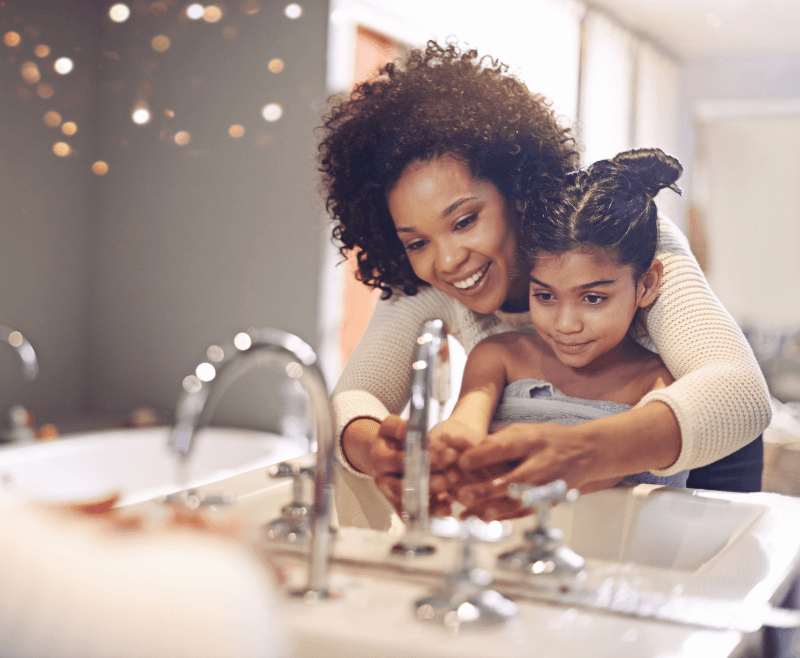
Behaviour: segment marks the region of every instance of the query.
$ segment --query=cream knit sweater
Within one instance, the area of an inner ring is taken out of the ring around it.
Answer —
[[[665,266],[662,287],[657,302],[637,319],[637,340],[657,350],[676,382],[666,388],[650,392],[640,404],[655,401],[666,403],[673,411],[681,427],[682,447],[678,460],[668,469],[651,471],[657,475],[667,475],[709,464],[748,444],[766,428],[771,418],[770,401],[766,383],[751,349],[736,323],[711,291],[681,231],[669,220],[660,216],[657,256]],[[451,334],[462,344],[468,354],[485,336],[512,330],[532,329],[528,313],[478,315],[448,295],[429,286],[410,297],[397,292],[388,300],[379,302],[371,321],[334,390],[332,399],[338,440],[337,455],[347,469],[359,474],[345,459],[341,447],[341,433],[349,422],[363,416],[380,421],[391,413],[399,413],[407,404],[411,361],[417,331],[424,320],[438,317],[446,322]]]

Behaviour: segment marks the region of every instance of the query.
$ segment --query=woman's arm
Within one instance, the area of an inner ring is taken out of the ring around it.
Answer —
[[[640,404],[643,408],[657,400],[670,408],[680,428],[681,447],[676,459],[665,467],[653,464],[644,468],[658,475],[669,475],[682,470],[702,466],[722,458],[747,444],[763,432],[771,418],[769,394],[765,381],[751,348],[737,324],[712,292],[683,235],[670,220],[660,217],[659,222],[659,240],[657,256],[665,266],[660,296],[646,314],[647,329],[665,364],[677,381],[668,387],[647,394]]]

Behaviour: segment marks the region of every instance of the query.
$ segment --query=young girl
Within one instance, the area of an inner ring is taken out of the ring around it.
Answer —
[[[563,192],[549,203],[545,217],[536,219],[535,229],[523,232],[523,246],[530,259],[530,316],[535,333],[503,333],[483,339],[470,354],[465,369],[459,401],[442,431],[451,435],[482,437],[499,425],[522,422],[575,424],[625,411],[633,407],[650,391],[667,386],[674,381],[660,357],[636,342],[634,322],[640,309],[647,309],[657,298],[663,273],[663,263],[655,257],[657,238],[657,210],[653,198],[664,186],[680,192],[675,183],[683,171],[679,161],[657,149],[641,149],[625,152],[568,175]],[[629,476],[622,481],[685,486],[688,470],[667,477],[645,473]],[[592,490],[618,483],[619,477],[593,484]],[[513,480],[513,470],[506,479]]]

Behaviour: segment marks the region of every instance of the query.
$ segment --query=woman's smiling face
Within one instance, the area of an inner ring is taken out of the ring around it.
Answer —
[[[414,272],[420,279],[460,301],[475,312],[487,314],[498,310],[507,299],[516,276],[516,244],[509,205],[504,197],[492,183],[473,178],[467,166],[452,156],[446,155],[427,162],[415,162],[409,165],[387,196],[389,210]]]

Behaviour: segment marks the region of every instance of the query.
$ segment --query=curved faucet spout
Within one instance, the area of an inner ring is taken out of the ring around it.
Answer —
[[[33,381],[37,376],[39,371],[37,358],[34,350],[31,344],[20,332],[0,324],[0,340],[8,344],[15,350],[19,357],[21,362],[23,377],[28,381]]]
[[[253,329],[237,334],[232,344],[210,347],[207,353],[210,358],[198,366],[194,374],[185,378],[183,384],[184,390],[177,406],[175,423],[169,441],[169,446],[184,462],[191,453],[197,431],[207,424],[214,408],[229,385],[245,372],[262,367],[279,367],[290,377],[297,380],[308,394],[311,412],[315,418],[316,442],[310,449],[318,451],[315,476],[308,592],[313,592],[318,599],[327,597],[329,555],[332,538],[330,525],[332,498],[333,415],[326,384],[316,354],[310,346],[297,336],[275,329],[265,328],[258,330]]]

